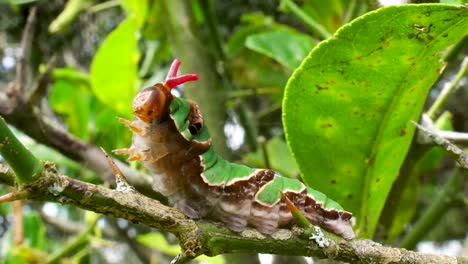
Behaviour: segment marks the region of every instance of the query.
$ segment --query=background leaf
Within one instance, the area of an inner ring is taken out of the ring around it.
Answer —
[[[418,120],[429,89],[436,80],[442,67],[439,51],[459,40],[468,33],[467,8],[444,5],[408,5],[384,8],[357,19],[337,32],[336,36],[316,47],[289,81],[285,93],[283,120],[289,145],[303,174],[304,181],[312,187],[326,193],[356,215],[361,236],[369,237],[373,234],[386,198],[407,152],[415,129],[409,120]],[[314,144],[303,144],[308,141]]]
[[[274,59],[286,67],[293,69],[297,68],[309,52],[314,46],[314,44],[311,37],[305,34],[293,30],[281,29],[282,30],[277,30],[250,35],[246,40],[245,46],[251,49]]]
[[[128,102],[129,98],[133,98],[137,90],[138,77],[137,72],[137,68],[140,55],[137,46],[137,33],[138,29],[135,17],[128,17],[112,32],[109,34],[102,44],[92,62],[90,75],[91,79],[91,86],[94,93],[99,100],[120,113],[128,115],[132,112],[131,106]]]

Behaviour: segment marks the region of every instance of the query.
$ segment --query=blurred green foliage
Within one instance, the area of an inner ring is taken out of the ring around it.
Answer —
[[[204,45],[222,80],[225,108],[218,110],[230,113],[231,119],[216,121],[233,124],[255,138],[257,134],[267,139],[258,145],[254,139],[247,144],[240,134],[232,136],[242,143],[239,149],[233,150],[235,159],[254,167],[269,167],[288,177],[302,176],[305,182],[341,203],[357,216],[360,229],[364,217],[371,225],[361,235],[372,238],[389,191],[410,146],[414,127],[407,121],[417,120],[434,81],[441,76],[437,57],[431,57],[432,53],[456,42],[468,32],[466,10],[456,19],[450,12],[457,8],[444,6],[447,11],[438,12],[436,20],[425,14],[440,7],[404,7],[384,9],[365,17],[361,16],[379,7],[377,2],[337,0],[329,1],[287,1],[297,6],[297,11],[283,1],[198,1],[183,1],[190,11],[189,26]],[[58,56],[58,66],[54,70],[46,102],[66,129],[76,137],[109,150],[130,146],[131,133],[115,119],[119,116],[130,118],[132,98],[138,90],[163,80],[172,59],[176,56],[168,29],[168,19],[162,5],[171,1],[83,1],[77,10],[63,12],[64,0],[38,1],[18,0],[0,4],[0,29],[7,42],[0,44],[1,56],[7,58],[18,45],[27,14],[33,5],[38,5],[40,15],[33,52],[33,74],[38,75],[51,54]],[[3,263],[26,263],[44,259],[67,245],[87,225],[84,213],[78,208],[55,206],[55,219],[81,228],[66,230],[36,212],[50,207],[38,202],[27,202],[22,213],[25,243],[17,247],[12,240],[13,225],[3,236],[0,254]],[[177,254],[179,248],[164,234],[128,223],[114,225],[108,218],[91,231],[93,238],[67,255],[63,263],[114,263],[105,257],[107,248],[125,245],[115,256],[131,254],[131,258],[144,263],[159,258],[156,262],[163,263]],[[435,191],[441,180],[421,182],[421,177],[437,178],[436,172],[443,161],[444,151],[432,149],[422,157],[409,157],[417,161],[404,188],[401,204],[389,229],[382,231],[388,243],[396,243],[429,203],[420,209],[421,199],[418,189]],[[79,164],[47,147],[29,141],[28,146],[37,157],[56,162],[63,173],[90,182],[105,184],[83,164]],[[332,34],[341,28],[339,35],[327,40],[310,25],[311,21]],[[14,70],[0,65],[0,82],[11,81]],[[13,211],[9,205],[0,205],[0,218],[11,218]],[[446,20],[461,21],[459,25],[440,32]],[[462,224],[468,215],[462,207],[456,215]],[[446,232],[446,239],[459,238],[466,234]],[[47,28],[59,18],[59,23],[51,34]],[[331,124],[336,129],[327,132],[325,128],[316,124]],[[407,101],[417,105],[410,110],[403,109]],[[198,260],[213,263],[222,263],[219,258]],[[282,113],[288,134],[286,141],[281,119]],[[416,87],[418,91],[410,96],[403,92]],[[343,84],[355,80],[355,89]],[[393,44],[393,51],[389,52],[382,47]],[[415,24],[434,24],[422,29]],[[5,194],[9,190],[0,185],[0,192]],[[444,117],[446,129],[451,120]],[[446,1],[454,5],[465,1]],[[184,97],[184,88],[176,90]],[[281,110],[284,92],[287,98]],[[403,137],[403,141],[394,141],[394,137]],[[329,95],[319,98],[316,92]],[[410,57],[418,57],[417,62],[410,61]],[[373,185],[378,177],[381,181]]]

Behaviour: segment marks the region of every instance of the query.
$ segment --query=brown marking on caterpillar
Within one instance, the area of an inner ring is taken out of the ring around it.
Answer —
[[[197,104],[189,100],[190,107],[190,111],[188,117],[187,117],[189,124],[189,130],[192,135],[198,134],[198,133],[202,128],[204,124],[203,116]]]

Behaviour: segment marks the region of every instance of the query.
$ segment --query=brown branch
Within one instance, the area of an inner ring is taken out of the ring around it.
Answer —
[[[31,78],[30,58],[34,35],[35,31],[37,7],[33,7],[30,11],[26,23],[25,28],[23,32],[22,37],[19,56],[17,57],[18,61],[16,69],[16,90],[18,94],[22,94],[28,86],[30,84]]]
[[[438,255],[414,252],[403,249],[387,247],[369,240],[354,240],[348,241],[327,234],[324,238],[328,240],[328,245],[322,248],[313,241],[303,236],[303,230],[299,228],[293,228],[293,230],[281,230],[271,236],[264,236],[254,230],[249,229],[241,233],[234,233],[221,226],[209,222],[201,221],[196,222],[186,217],[176,209],[166,206],[133,190],[122,191],[112,190],[77,180],[58,174],[53,164],[45,163],[46,170],[41,178],[35,182],[22,188],[28,191],[28,199],[35,200],[44,200],[77,206],[87,210],[113,216],[170,232],[177,236],[184,251],[181,259],[190,259],[202,254],[212,256],[225,253],[269,253],[285,255],[315,256],[321,258],[327,258],[355,263],[455,263],[468,260],[467,258]]]

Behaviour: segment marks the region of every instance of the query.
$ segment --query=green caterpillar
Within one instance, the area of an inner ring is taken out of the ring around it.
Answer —
[[[287,197],[303,214],[311,223],[322,227],[347,239],[355,238],[351,223],[352,213],[343,210],[341,206],[322,193],[306,186],[298,180],[283,177],[273,170],[252,168],[226,161],[216,154],[211,146],[211,139],[198,106],[194,103],[181,98],[174,97],[171,93],[171,89],[184,82],[197,80],[198,76],[194,74],[176,76],[181,62],[175,59],[168,73],[165,83],[158,83],[139,92],[132,102],[135,117],[133,121],[119,119],[134,132],[131,148],[114,150],[115,154],[129,154],[129,160],[141,160],[145,166],[154,173],[154,189],[168,197],[170,203],[191,218],[210,218],[222,221],[231,230],[239,232],[247,226],[251,226],[265,234],[271,234],[279,227],[290,225],[295,221],[282,196]]]

